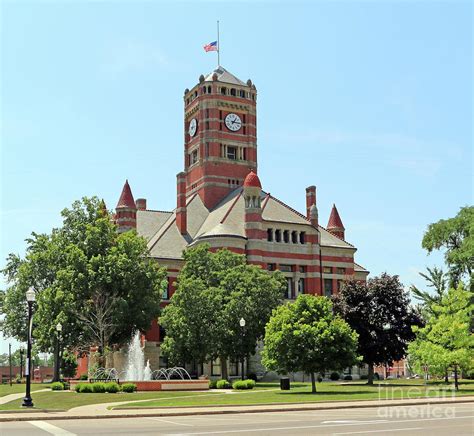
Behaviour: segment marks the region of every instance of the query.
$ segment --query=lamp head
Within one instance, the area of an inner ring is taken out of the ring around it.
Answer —
[[[30,287],[26,293],[26,298],[28,302],[34,302],[36,298],[36,293],[33,287]]]
[[[241,318],[239,322],[239,323],[241,327],[245,327],[246,323],[246,322],[244,318]]]
[[[56,331],[60,333],[62,330],[62,324],[58,322],[58,324],[56,326]]]

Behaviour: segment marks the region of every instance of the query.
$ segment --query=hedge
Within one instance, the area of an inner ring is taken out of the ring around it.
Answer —
[[[231,383],[226,380],[218,380],[216,384],[217,389],[227,389],[231,388]]]
[[[246,379],[248,380],[239,380],[234,382],[232,386],[234,390],[243,390],[252,389],[254,388],[256,384],[254,380],[250,379]]]
[[[60,391],[64,390],[64,384],[61,382],[55,382],[50,385],[51,390],[56,391]]]
[[[137,387],[135,384],[131,383],[126,383],[122,385],[122,390],[123,392],[132,393],[136,391]]]

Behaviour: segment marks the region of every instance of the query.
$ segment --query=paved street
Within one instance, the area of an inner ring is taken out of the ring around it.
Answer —
[[[441,405],[331,410],[295,412],[254,413],[202,416],[149,417],[114,419],[91,419],[15,422],[0,423],[1,436],[44,436],[50,434],[58,436],[91,435],[228,435],[236,434],[253,435],[347,435],[379,434],[428,435],[474,435],[474,403],[442,404]]]

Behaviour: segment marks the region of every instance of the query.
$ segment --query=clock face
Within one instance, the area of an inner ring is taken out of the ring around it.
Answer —
[[[229,113],[225,118],[225,124],[228,129],[232,131],[237,131],[241,128],[242,124],[242,122],[240,118],[237,114],[231,113]]]
[[[188,132],[191,137],[192,137],[196,134],[197,128],[197,120],[194,118],[190,121],[189,128]]]

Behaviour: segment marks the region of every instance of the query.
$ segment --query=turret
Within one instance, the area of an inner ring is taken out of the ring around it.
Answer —
[[[261,195],[261,184],[257,174],[252,171],[246,176],[243,185],[243,194],[245,202],[245,231],[248,239],[263,239],[262,220]]]
[[[132,229],[136,229],[136,219],[137,209],[130,186],[129,185],[128,180],[126,180],[120,197],[116,207],[116,217],[115,221],[118,227],[118,232],[124,232]]]
[[[345,236],[345,229],[342,222],[335,204],[333,204],[333,208],[332,208],[327,227],[327,230],[332,234],[344,240]]]

